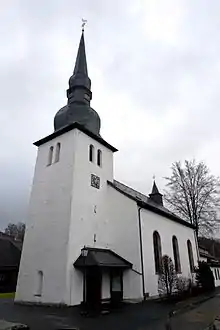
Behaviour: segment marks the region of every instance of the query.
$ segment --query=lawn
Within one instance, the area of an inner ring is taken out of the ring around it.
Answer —
[[[10,293],[0,293],[0,299],[3,298],[14,298],[15,294],[14,292]]]

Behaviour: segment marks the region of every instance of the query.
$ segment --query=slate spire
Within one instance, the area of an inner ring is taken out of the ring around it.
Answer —
[[[151,194],[149,194],[150,200],[151,200],[155,203],[160,205],[163,206],[163,196],[159,191],[157,186],[155,180],[154,180]]]
[[[101,124],[99,116],[94,109],[90,108],[90,102],[92,98],[91,85],[91,81],[88,75],[86,55],[85,47],[84,34],[84,30],[83,28],[81,36],[74,68],[73,73],[69,80],[69,87],[67,91],[67,96],[68,100],[67,105],[60,109],[55,116],[54,121],[54,127],[55,131],[74,122],[77,122],[82,125],[90,131],[96,135],[100,136],[100,126]]]
[[[78,49],[75,65],[73,73],[69,80],[69,89],[67,92],[67,96],[68,98],[71,93],[71,92],[74,88],[75,87],[83,87],[88,90],[87,91],[90,97],[90,101],[92,97],[92,94],[90,90],[91,86],[91,81],[89,77],[88,76],[87,64],[85,46],[84,35],[84,31],[82,31],[81,37]]]
[[[155,180],[154,180],[151,194],[158,194],[159,192],[158,188],[155,182]]]
[[[84,32],[82,30],[82,33],[79,45],[77,56],[75,64],[75,66],[74,70],[73,75],[80,74],[84,74],[82,75],[88,76],[87,65],[86,57],[85,46],[84,36]]]

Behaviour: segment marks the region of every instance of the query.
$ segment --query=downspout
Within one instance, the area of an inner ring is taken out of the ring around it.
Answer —
[[[196,248],[197,256],[197,267],[199,267],[199,262],[200,258],[199,251],[198,238],[196,233],[194,229],[194,235]],[[194,282],[195,278],[193,275],[192,271],[191,274],[192,282]]]
[[[143,296],[143,300],[144,302],[146,298],[145,295],[145,286],[144,269],[143,252],[143,246],[142,235],[141,218],[140,212],[142,208],[143,207],[138,207],[138,217],[139,231],[139,235],[140,251],[141,268],[142,282],[142,290]]]
[[[198,238],[196,233],[194,229],[194,235],[196,248],[197,256],[197,263],[199,264],[200,257],[199,252]]]

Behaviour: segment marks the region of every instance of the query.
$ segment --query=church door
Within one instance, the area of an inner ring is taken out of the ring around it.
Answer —
[[[111,272],[110,290],[111,292],[111,304],[116,307],[118,306],[123,299],[123,274],[122,270],[116,269]]]
[[[101,270],[97,267],[88,267],[86,271],[86,299],[87,305],[90,310],[99,310],[101,305],[101,289],[102,275]]]

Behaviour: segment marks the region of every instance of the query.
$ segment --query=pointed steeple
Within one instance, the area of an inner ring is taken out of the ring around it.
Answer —
[[[90,131],[95,134],[99,136],[100,134],[100,120],[99,116],[94,109],[90,108],[90,102],[92,98],[91,85],[91,81],[88,75],[86,56],[84,36],[84,30],[83,28],[78,49],[74,70],[72,75],[69,80],[69,88],[67,91],[67,96],[68,100],[67,105],[60,109],[55,116],[54,121],[54,125],[55,131],[74,122],[77,122],[82,125]]]
[[[155,180],[154,180],[151,194],[149,194],[150,200],[151,200],[155,203],[160,205],[163,206],[163,196],[159,191],[157,186]]]
[[[84,74],[82,75],[88,76],[87,65],[86,56],[85,47],[84,36],[84,32],[82,32],[82,33],[79,45],[76,61],[74,70],[73,75],[80,74]]]
[[[68,89],[67,94],[68,98],[70,93],[72,89],[76,86],[80,86],[85,88],[88,89],[88,94],[90,94],[90,101],[92,97],[92,94],[90,90],[91,86],[91,81],[88,75],[87,65],[85,47],[84,34],[83,30],[82,33],[78,49],[77,56],[73,73],[69,80],[69,91]]]
[[[75,66],[73,73],[69,80],[69,88],[67,91],[67,97],[69,98],[71,95],[71,93],[75,87],[82,87],[86,89],[89,97],[89,102],[92,98],[92,92],[90,91],[91,85],[91,81],[88,76],[87,64],[86,59],[86,54],[84,37],[84,33],[82,30],[82,33],[77,54]]]

